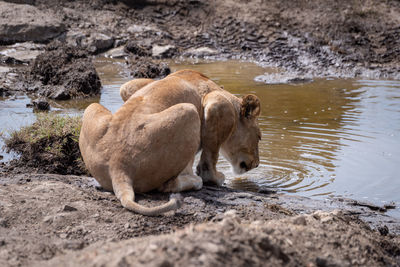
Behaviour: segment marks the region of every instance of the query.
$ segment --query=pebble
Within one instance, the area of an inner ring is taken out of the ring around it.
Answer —
[[[155,57],[168,57],[168,54],[174,53],[174,50],[176,50],[175,46],[171,45],[161,46],[156,45],[152,47],[152,56]]]
[[[305,225],[303,226],[307,225],[306,217],[304,215],[300,215],[298,216],[293,219],[293,223],[297,225]]]
[[[379,226],[378,229],[379,233],[383,236],[387,236],[389,233],[389,228],[385,225],[383,226]]]
[[[69,205],[64,205],[62,211],[72,212],[73,211],[77,211],[77,209],[76,208]]]

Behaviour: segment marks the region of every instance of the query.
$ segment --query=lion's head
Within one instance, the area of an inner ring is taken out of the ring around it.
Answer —
[[[241,174],[259,166],[259,159],[258,144],[261,138],[261,133],[258,124],[257,119],[260,113],[260,102],[257,96],[249,94],[242,98],[240,113],[240,118],[237,123],[236,128],[228,139],[221,145],[221,153],[231,164],[235,173]]]

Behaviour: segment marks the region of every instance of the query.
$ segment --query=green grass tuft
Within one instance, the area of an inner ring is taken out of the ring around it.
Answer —
[[[46,113],[39,113],[37,119],[37,121],[31,125],[24,127],[17,131],[11,133],[10,137],[5,139],[5,144],[8,151],[14,151],[21,155],[19,159],[19,163],[35,168],[42,172],[50,172],[64,174],[87,174],[79,150],[79,137],[81,126],[81,117],[75,117],[63,116]]]

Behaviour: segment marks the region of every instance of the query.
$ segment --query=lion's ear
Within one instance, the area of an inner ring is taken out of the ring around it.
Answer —
[[[258,97],[254,95],[250,94],[245,96],[242,99],[241,109],[240,113],[241,117],[246,118],[254,118],[260,115],[260,101]]]

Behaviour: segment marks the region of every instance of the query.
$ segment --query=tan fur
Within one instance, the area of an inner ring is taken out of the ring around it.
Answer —
[[[202,74],[191,70],[184,70],[172,74],[161,80],[137,79],[124,84],[120,89],[121,96],[126,102],[115,114],[111,114],[107,109],[98,104],[92,104],[85,110],[79,144],[83,159],[90,172],[106,190],[113,190],[123,206],[128,209],[146,215],[156,215],[177,208],[179,204],[175,199],[161,206],[150,208],[144,207],[134,202],[134,192],[147,192],[155,189],[165,192],[177,192],[201,188],[204,180],[221,185],[224,180],[223,174],[216,171],[216,165],[220,148],[235,170],[241,173],[258,166],[258,142],[260,134],[257,121],[260,110],[259,101],[255,95],[249,95],[241,99],[234,96],[221,88]],[[195,153],[202,148],[201,158],[197,168],[197,175],[193,174],[192,167]]]

